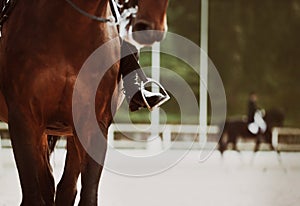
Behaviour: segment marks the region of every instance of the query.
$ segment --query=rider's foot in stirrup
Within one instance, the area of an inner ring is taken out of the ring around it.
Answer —
[[[144,94],[139,90],[138,92],[134,94],[132,98],[125,96],[128,98],[129,106],[130,111],[136,111],[142,108],[147,108],[147,106],[142,96],[143,94],[150,108],[152,108],[159,104],[165,99],[165,96],[159,93],[157,93],[146,91],[143,92]]]

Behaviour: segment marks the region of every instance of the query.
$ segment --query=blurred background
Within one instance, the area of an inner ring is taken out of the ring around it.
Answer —
[[[224,83],[227,101],[227,118],[239,118],[247,113],[247,102],[250,91],[255,91],[258,96],[258,106],[267,110],[274,109],[282,111],[285,116],[284,126],[299,127],[300,117],[300,85],[299,81],[300,75],[300,0],[289,0],[285,1],[267,0],[262,1],[256,0],[247,1],[243,0],[209,0],[208,55],[218,70]],[[172,0],[169,3],[168,20],[169,31],[186,37],[199,46],[200,41],[201,0],[191,0],[179,1]],[[171,56],[161,55],[161,67],[172,69],[187,81],[198,98],[199,92],[199,77],[195,78],[195,72],[187,65]],[[161,108],[167,112],[168,123],[179,123],[178,105],[172,100]],[[142,111],[130,114],[132,121],[143,123],[148,120],[144,118],[147,111]],[[151,65],[151,56],[146,53],[142,53],[140,62],[145,67]],[[116,118],[118,122],[122,122],[122,108]],[[163,81],[171,81],[172,76],[162,76]],[[198,117],[190,117],[196,121]]]

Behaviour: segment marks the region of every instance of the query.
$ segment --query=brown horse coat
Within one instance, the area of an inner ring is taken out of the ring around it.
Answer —
[[[66,1],[58,0],[46,1],[19,0],[9,19],[4,25],[0,42],[0,119],[8,123],[16,162],[18,170],[23,194],[22,205],[54,205],[54,183],[48,159],[47,143],[45,134],[66,135],[75,135],[72,111],[72,96],[75,82],[79,71],[85,61],[94,50],[104,43],[117,36],[117,30],[114,26],[92,20],[74,10]],[[106,133],[117,104],[117,94],[113,97],[113,92],[118,85],[119,75],[119,65],[117,61],[106,74],[99,86],[95,100],[97,120],[103,132]],[[80,165],[83,176],[83,184],[80,205],[97,205],[96,195],[102,166],[93,161],[88,155],[84,155],[84,160]],[[111,15],[107,0],[90,1],[74,0],[73,2],[88,13],[103,17]],[[119,45],[117,44],[107,50],[108,58],[118,59],[120,52]],[[83,102],[89,93],[89,88],[88,84],[82,92]],[[82,111],[74,111],[81,113],[77,116],[86,118],[87,114]],[[67,198],[63,204],[68,205],[72,204]],[[66,193],[74,193],[74,188],[70,188]],[[83,127],[88,126],[87,122],[82,122]]]
[[[19,0],[9,20],[4,25],[0,42],[0,119],[8,123],[16,162],[18,170],[23,194],[22,205],[73,205],[76,195],[76,184],[79,173],[81,173],[82,181],[81,196],[79,205],[97,205],[97,195],[100,176],[103,167],[89,156],[83,148],[77,137],[74,124],[79,124],[84,132],[86,146],[93,145],[95,140],[93,132],[90,128],[90,117],[96,114],[97,121],[102,133],[106,136],[108,128],[116,111],[120,94],[117,89],[119,78],[119,65],[118,61],[120,53],[119,40],[115,41],[105,52],[102,63],[111,61],[116,63],[104,74],[106,68],[98,67],[104,76],[94,97],[88,80],[80,83],[77,89],[77,98],[73,99],[74,89],[80,69],[87,58],[101,45],[117,37],[117,30],[115,26],[97,22],[81,14],[63,0]],[[167,0],[138,1],[139,10],[133,25],[135,31],[155,29],[165,32]],[[66,163],[63,176],[57,187],[54,204],[54,181],[52,176],[46,135],[62,135],[74,137],[68,138]],[[108,17],[111,13],[108,4],[108,0],[95,0],[91,1],[73,0],[73,3],[86,12],[101,17]],[[162,33],[149,32],[144,35],[135,36],[138,42],[147,44],[162,40]],[[73,109],[72,105],[83,104],[80,110]],[[106,143],[100,151],[105,159]],[[90,80],[96,80],[98,76],[91,73]],[[87,110],[95,104],[94,110]]]

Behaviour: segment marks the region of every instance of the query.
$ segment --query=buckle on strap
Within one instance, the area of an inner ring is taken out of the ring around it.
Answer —
[[[141,82],[141,91],[142,97],[149,111],[151,111],[155,108],[159,107],[160,106],[170,99],[170,97],[163,86],[160,83],[153,79],[149,78],[148,77],[146,82],[142,81]],[[146,98],[146,97],[145,93],[149,91],[147,90],[146,89],[147,85],[149,85],[150,84],[154,84],[159,87],[162,91],[161,95],[162,94],[164,96],[162,100],[155,105],[151,107],[148,102]]]

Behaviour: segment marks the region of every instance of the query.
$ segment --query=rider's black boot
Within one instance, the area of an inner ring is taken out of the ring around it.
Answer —
[[[141,91],[140,85],[137,69],[141,69],[138,60],[138,52],[136,47],[125,41],[123,41],[121,49],[123,59],[120,60],[120,67],[121,73],[123,77],[125,95],[131,111],[135,111],[141,108],[146,108],[147,106],[144,100],[142,94],[145,98],[151,108],[160,103],[164,99],[164,95],[147,91],[145,91],[143,95]],[[147,77],[142,77],[145,79]]]

